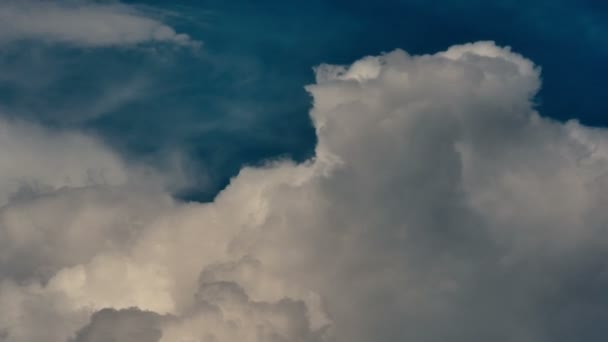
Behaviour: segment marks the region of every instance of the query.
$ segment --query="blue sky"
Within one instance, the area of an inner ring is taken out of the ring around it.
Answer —
[[[0,104],[9,111],[54,125],[85,128],[101,135],[125,155],[153,160],[165,150],[183,150],[192,160],[189,166],[201,179],[181,195],[194,199],[209,200],[245,164],[257,164],[268,158],[287,157],[302,160],[311,155],[316,140],[307,115],[311,99],[302,86],[314,82],[312,67],[321,63],[349,63],[361,57],[401,48],[415,54],[433,53],[453,44],[482,40],[493,40],[529,57],[542,67],[543,88],[535,99],[541,114],[561,120],[575,118],[589,125],[607,125],[608,104],[603,99],[603,78],[608,72],[605,62],[608,52],[605,38],[608,23],[606,6],[598,1],[530,1],[523,6],[518,1],[378,1],[322,1],[290,2],[266,1],[128,1],[132,5],[204,43],[200,51],[170,46],[147,46],[156,52],[151,54],[144,48],[107,47],[82,49],[78,47],[29,41],[12,43],[0,53],[0,67],[9,75],[0,81]],[[14,72],[29,76],[27,84],[10,78]],[[105,103],[103,96],[115,98],[113,103]]]

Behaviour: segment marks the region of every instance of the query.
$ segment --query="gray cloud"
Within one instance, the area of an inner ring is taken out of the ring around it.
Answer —
[[[161,336],[160,323],[160,316],[152,312],[143,312],[132,308],[122,310],[104,309],[92,315],[91,319],[91,323],[79,331],[72,342],[104,342],[108,341],[121,342],[129,342],[133,341],[142,342],[158,342]]]
[[[0,42],[11,42],[21,40],[41,40],[83,46],[99,47],[108,46],[121,46],[137,44],[147,42],[164,42],[181,45],[198,45],[188,35],[176,32],[173,28],[153,18],[147,16],[133,7],[115,2],[101,3],[90,1],[42,1],[38,0],[16,1],[9,0],[0,3]]]
[[[535,111],[531,100],[540,87],[539,69],[524,57],[488,42],[456,46],[435,55],[413,56],[399,50],[376,57],[366,57],[348,66],[323,65],[316,69],[317,83],[307,87],[314,100],[311,116],[319,139],[314,158],[302,164],[279,160],[257,168],[246,167],[212,203],[174,203],[160,186],[148,191],[132,185],[132,177],[114,186],[99,184],[54,189],[10,200],[0,212],[0,241],[10,241],[1,253],[0,329],[6,342],[123,340],[178,341],[446,341],[600,341],[605,334],[604,322],[608,305],[602,290],[607,286],[605,197],[608,165],[608,135],[605,130],[585,127],[575,122],[561,123],[542,117]],[[158,182],[143,175],[137,178],[145,184]]]

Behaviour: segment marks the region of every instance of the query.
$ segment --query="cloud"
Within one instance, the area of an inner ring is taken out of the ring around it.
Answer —
[[[31,193],[52,192],[65,187],[81,187],[89,185],[122,185],[128,182],[128,166],[117,156],[100,142],[93,138],[82,134],[71,132],[55,132],[35,124],[20,121],[0,119],[0,143],[2,147],[0,154],[0,167],[3,171],[0,177],[0,205],[5,205],[12,198],[27,196]]]
[[[143,342],[208,340],[213,341],[292,341],[320,342],[325,340],[326,330],[312,331],[305,302],[284,299],[273,303],[252,301],[242,288],[233,281],[202,282],[195,297],[196,304],[190,311],[179,316],[163,316],[147,311],[141,311],[134,308],[120,310],[104,309],[92,315],[90,323],[78,332],[72,342],[115,341],[139,341]]]
[[[132,186],[132,178],[118,185],[96,184],[61,188],[12,200],[0,209],[0,241],[10,241],[1,249],[0,330],[5,341],[133,341],[331,341],[540,341],[604,340],[607,303],[603,291],[608,283],[606,272],[605,193],[608,186],[608,134],[604,129],[584,127],[575,122],[561,123],[542,117],[535,111],[532,100],[540,86],[539,69],[526,58],[490,42],[459,45],[434,55],[412,56],[401,50],[362,59],[348,66],[321,65],[316,70],[317,82],[307,87],[313,98],[312,118],[318,138],[315,157],[301,164],[278,160],[261,167],[245,167],[211,203],[185,203],[174,200],[163,189]]]
[[[89,47],[124,46],[148,42],[162,42],[180,45],[198,45],[199,43],[191,39],[187,34],[179,33],[169,26],[155,19],[150,17],[133,7],[114,2],[108,3],[102,3],[87,1],[63,1],[53,2],[36,0],[18,1],[8,0],[0,3],[0,42],[6,43],[23,40],[40,40]]]
[[[152,312],[143,312],[133,308],[118,311],[111,309],[105,309],[95,313],[91,319],[91,323],[79,331],[73,342],[89,342],[120,341],[157,342],[162,335],[159,325],[160,316]]]

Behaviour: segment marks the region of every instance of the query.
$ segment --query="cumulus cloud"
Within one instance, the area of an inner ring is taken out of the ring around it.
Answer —
[[[362,59],[348,66],[321,65],[316,70],[317,82],[307,87],[313,98],[312,118],[318,137],[315,158],[300,164],[280,160],[257,168],[246,167],[212,203],[181,203],[160,189],[131,188],[131,179],[114,186],[99,184],[60,188],[16,200],[5,194],[8,201],[0,211],[0,242],[9,241],[0,253],[0,336],[6,341],[256,341],[547,341],[602,341],[608,304],[602,290],[606,288],[607,213],[603,210],[608,182],[608,132],[571,122],[563,124],[538,115],[531,100],[540,87],[539,70],[530,60],[488,41],[457,46],[433,55],[412,56],[401,50]]]
[[[101,47],[106,46],[121,46],[137,44],[147,42],[163,42],[181,45],[195,45],[200,44],[193,40],[186,34],[178,33],[172,28],[156,19],[150,17],[133,7],[115,2],[105,3],[90,1],[44,1],[36,0],[18,1],[8,0],[0,3],[0,42],[10,42],[22,40],[41,40],[83,46]]]

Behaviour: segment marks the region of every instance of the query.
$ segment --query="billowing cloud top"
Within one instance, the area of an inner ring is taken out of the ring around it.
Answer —
[[[71,44],[81,46],[122,46],[154,41],[186,45],[199,44],[185,34],[178,33],[172,28],[152,18],[148,17],[134,8],[129,6],[116,3],[99,3],[87,1],[48,1],[34,0],[18,1],[8,0],[0,2],[0,42],[8,42],[32,39]]]
[[[6,342],[69,341],[180,341],[315,341],[599,341],[606,316],[606,232],[605,191],[608,185],[608,132],[571,122],[563,124],[538,116],[531,101],[540,84],[538,67],[524,57],[488,42],[455,46],[435,55],[413,56],[399,50],[380,56],[363,58],[349,66],[322,65],[316,69],[317,83],[307,87],[315,102],[311,112],[318,139],[315,157],[299,165],[284,160],[256,168],[245,168],[212,203],[181,203],[160,189],[131,185],[130,166],[100,146],[91,150],[89,169],[111,169],[115,183],[81,181],[63,184],[43,173],[26,173],[48,190],[17,197],[13,186],[0,187],[7,202],[0,210],[0,337]],[[23,155],[39,156],[44,146],[15,136],[4,142]],[[29,167],[34,162],[8,155],[15,169]],[[51,138],[50,150],[75,138],[65,135]],[[11,183],[20,182],[18,173],[13,173]],[[65,174],[81,174],[71,166]],[[54,161],[53,173],[61,170]]]

